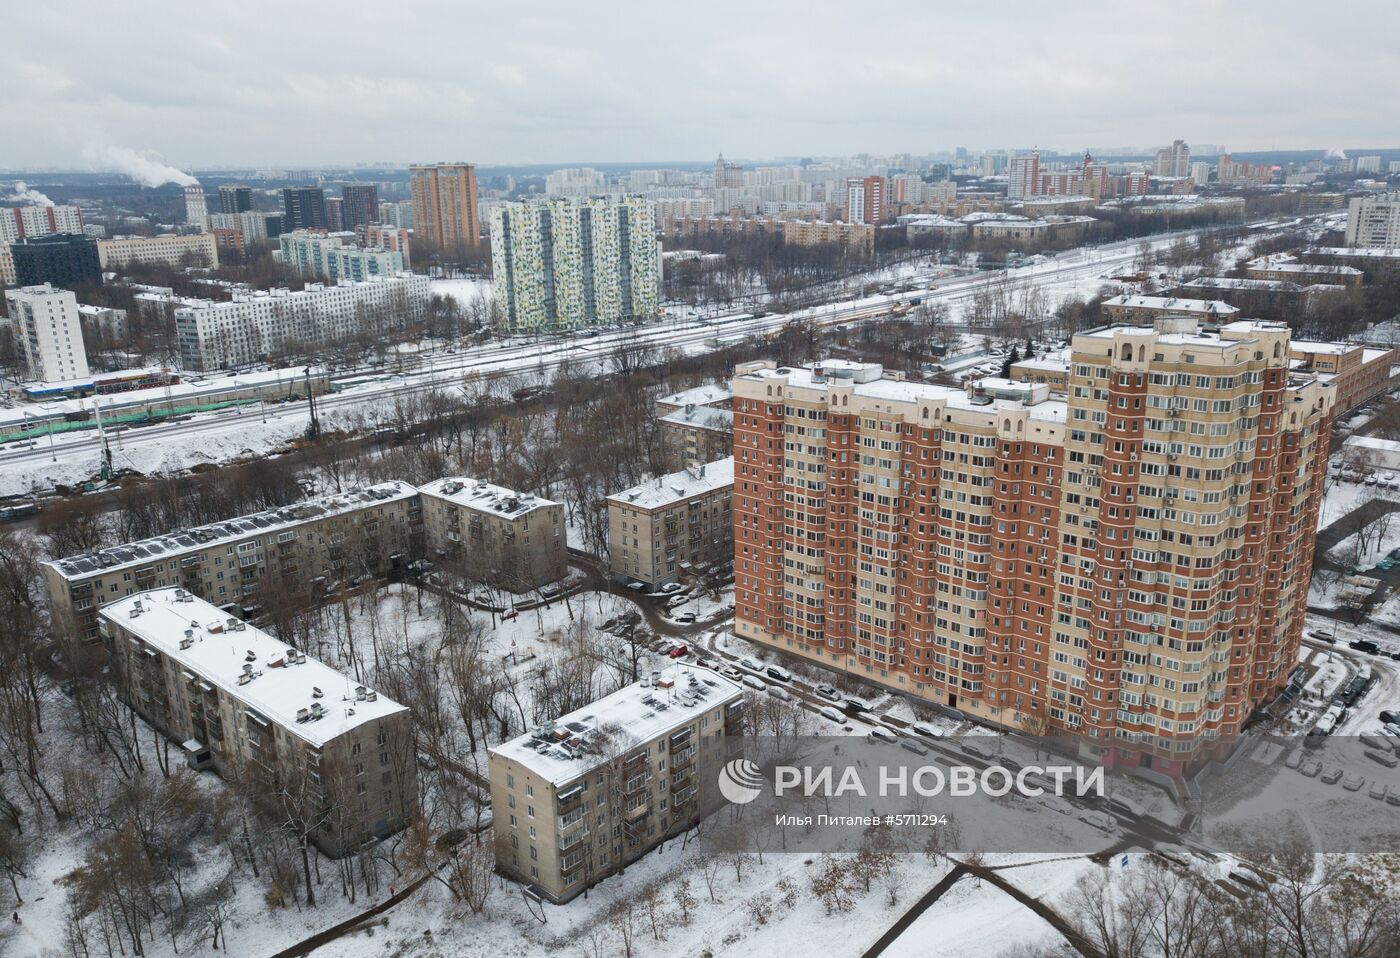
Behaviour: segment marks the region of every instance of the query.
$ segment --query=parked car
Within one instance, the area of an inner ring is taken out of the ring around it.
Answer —
[[[841,697],[837,690],[832,686],[824,684],[818,684],[814,690],[817,695],[832,701],[839,701]]]
[[[1366,757],[1387,768],[1393,769],[1400,765],[1400,761],[1394,755],[1373,750],[1366,750],[1364,753]]]
[[[846,716],[838,710],[829,706],[819,710],[819,714],[823,717],[838,724],[845,724],[846,720]]]
[[[907,750],[921,756],[925,756],[929,754],[929,748],[916,740],[907,738],[900,741],[900,745]]]
[[[1400,724],[1400,713],[1390,710],[1382,710],[1379,714],[1379,718],[1383,724]]]
[[[780,666],[773,665],[767,667],[766,672],[767,676],[777,681],[786,683],[792,681],[792,674]]]
[[[770,685],[767,690],[770,696],[781,701],[791,701],[792,697],[790,693],[782,687],[777,685]]]
[[[1360,790],[1365,783],[1364,777],[1357,775],[1346,776],[1342,782],[1342,787],[1346,790],[1352,792],[1356,792]]]
[[[1295,770],[1300,767],[1304,759],[1304,754],[1299,751],[1293,751],[1285,758],[1285,766],[1289,769]]]
[[[753,672],[762,672],[763,668],[762,664],[749,657],[742,657],[738,659],[738,664],[743,668]]]
[[[683,644],[676,644],[667,654],[672,658],[680,658],[685,656],[689,651],[688,646],[682,643]]]
[[[1379,653],[1379,648],[1376,643],[1368,640],[1355,640],[1348,644],[1351,649],[1374,655]]]
[[[1300,770],[1305,777],[1313,778],[1318,777],[1322,770],[1321,763],[1316,761],[1309,761],[1302,766]]]
[[[891,730],[882,726],[876,726],[869,731],[868,737],[889,743],[896,743],[899,737]]]
[[[724,676],[735,681],[741,681],[744,677],[744,673],[732,666],[730,666],[723,669],[721,673]]]
[[[1260,892],[1266,892],[1269,886],[1260,876],[1246,868],[1240,867],[1229,871],[1229,877],[1236,883]]]
[[[870,705],[860,698],[854,697],[847,697],[843,706],[851,714],[867,713],[871,711]]]
[[[1320,777],[1321,781],[1330,785],[1335,784],[1341,780],[1343,776],[1343,771],[1339,768],[1332,767],[1326,770]]]
[[[1382,782],[1378,781],[1373,783],[1368,792],[1369,797],[1373,799],[1384,800],[1386,796],[1388,789],[1387,785]]]
[[[673,621],[678,624],[693,624],[696,620],[696,614],[693,612],[685,612],[673,616]]]
[[[1330,644],[1334,643],[1334,638],[1332,634],[1326,631],[1320,630],[1312,630],[1308,632],[1308,636],[1314,640]]]
[[[932,739],[938,739],[943,737],[944,733],[942,730],[922,722],[916,722],[911,724],[910,728],[915,734]]]
[[[696,660],[696,664],[709,669],[716,670],[720,670],[720,663],[713,659],[705,656],[701,656]]]
[[[745,675],[742,680],[742,684],[753,690],[761,692],[768,690],[768,685],[754,675]]]

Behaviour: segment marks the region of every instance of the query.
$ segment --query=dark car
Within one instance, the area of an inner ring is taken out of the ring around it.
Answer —
[[[1400,724],[1400,713],[1389,710],[1382,710],[1378,715],[1383,724]]]
[[[1350,643],[1349,647],[1354,650],[1363,652],[1374,655],[1379,653],[1379,648],[1377,644],[1368,640],[1355,640]]]

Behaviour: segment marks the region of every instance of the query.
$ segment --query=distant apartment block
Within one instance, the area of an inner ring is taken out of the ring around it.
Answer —
[[[414,226],[412,201],[399,201],[397,202],[380,202],[379,207],[379,222],[386,226],[411,230]]]
[[[342,213],[341,229],[352,230],[379,220],[379,205],[377,187],[372,184],[347,184],[341,187]]]
[[[1292,370],[1287,326],[1236,321],[1211,334],[1184,317],[1159,319],[1154,326],[1111,326],[1074,335],[1066,399],[1048,399],[1048,387],[992,378],[962,389],[911,383],[873,363],[831,362],[780,370],[772,361],[740,364],[733,379],[735,426],[736,633],[742,638],[1013,728],[1033,719],[1079,737],[1085,754],[1177,775],[1218,740],[1237,735],[1256,708],[1288,684],[1301,637],[1335,389],[1314,375]]]
[[[0,207],[0,246],[15,243],[26,237],[35,237],[56,234],[83,234],[84,226],[79,208],[71,205]]]
[[[438,559],[450,558],[474,579],[490,582],[516,592],[526,592],[563,578],[567,572],[567,546],[562,505],[527,493],[520,493],[471,478],[439,479],[420,488],[428,547]]]
[[[208,214],[207,201],[203,188],[198,183],[184,187],[185,222],[202,232],[208,229]]]
[[[178,744],[192,769],[212,768],[222,776],[245,784],[271,817],[281,820],[294,815],[316,823],[308,838],[326,854],[339,858],[403,828],[417,811],[417,776],[410,709],[177,587],[139,592],[108,605],[100,612],[100,630],[114,667],[114,676],[128,704],[157,730]]]
[[[97,240],[97,250],[102,270],[121,270],[135,265],[142,266],[158,265],[178,268],[187,263],[215,267],[219,265],[217,244],[214,236],[206,231],[194,234],[164,234],[148,237],[118,237]]]
[[[1191,174],[1190,148],[1184,141],[1177,139],[1169,146],[1158,150],[1154,159],[1154,176],[1161,177],[1189,178]]]
[[[23,357],[28,378],[44,382],[62,382],[85,378],[89,372],[85,351],[79,307],[74,293],[46,284],[6,290],[4,295],[17,353]]]
[[[607,497],[610,568],[616,580],[644,582],[651,590],[684,577],[690,569],[701,564],[727,562],[733,559],[733,522],[731,508],[734,473],[732,457],[694,465],[678,472],[652,479]]]
[[[1345,236],[1346,246],[1353,247],[1395,249],[1400,248],[1400,191],[1353,198],[1348,205],[1348,215]]]
[[[386,224],[374,223],[355,227],[356,244],[364,247],[384,249],[401,255],[404,269],[411,269],[410,229]]]
[[[672,666],[488,751],[495,858],[498,870],[555,902],[565,902],[641,857],[665,839],[692,827],[723,804],[713,785],[716,773],[743,732],[745,704],[740,686],[706,669]]]
[[[356,282],[379,276],[396,276],[405,270],[403,255],[397,251],[355,245],[358,234],[346,231],[329,233],[299,230],[280,235],[279,242],[284,266],[296,275],[321,278],[334,282],[343,280]],[[362,230],[374,228],[361,226]]]
[[[318,187],[290,187],[282,189],[283,211],[283,221],[282,228],[286,231],[304,229],[330,229],[324,190]]]
[[[879,176],[867,176],[862,178],[849,178],[846,183],[846,220],[851,223],[856,223],[876,225],[884,221],[886,213],[886,180]]]
[[[174,311],[181,362],[187,370],[209,370],[235,368],[279,357],[284,351],[327,343],[419,319],[430,297],[430,282],[427,276],[408,273],[334,285],[308,284],[304,290],[294,292],[284,288],[262,291],[234,291],[230,301],[187,300]]]
[[[252,188],[244,185],[227,184],[219,186],[218,191],[220,203],[220,212],[224,214],[237,214],[252,211],[253,206]]]
[[[269,238],[267,223],[268,215],[257,211],[244,211],[240,212],[225,212],[208,214],[209,230],[237,230],[242,233],[245,246],[251,243],[265,241]]]
[[[715,208],[714,200],[706,197],[677,198],[659,199],[655,201],[658,228],[664,233],[673,232],[677,221],[714,216]]]
[[[634,198],[618,200],[555,200],[537,204],[507,203],[491,210],[491,240],[494,284],[503,327],[512,331],[579,328],[655,317],[660,303],[661,268],[653,202]]]
[[[89,640],[98,638],[96,613],[102,605],[152,589],[177,587],[217,605],[237,604],[252,617],[262,611],[259,604],[268,590],[310,588],[402,568],[422,547],[422,515],[418,491],[408,483],[388,482],[339,494],[310,499],[282,507],[40,564],[56,631]]]
[[[435,246],[464,245],[473,246],[481,241],[478,208],[478,194],[474,167],[469,164],[446,164],[411,166],[409,170],[409,186],[412,199],[412,225],[418,237]]]
[[[101,281],[102,268],[97,242],[82,235],[70,234],[53,234],[25,238],[7,247],[15,285],[32,286],[46,283],[66,287],[79,284]]]

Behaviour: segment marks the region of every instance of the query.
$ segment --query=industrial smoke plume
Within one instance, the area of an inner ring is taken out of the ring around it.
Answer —
[[[169,183],[184,186],[196,185],[198,180],[174,167],[146,157],[128,148],[112,146],[107,146],[100,149],[92,148],[87,151],[90,161],[105,168],[110,168],[125,174],[145,186],[154,188]]]
[[[54,202],[46,195],[39,191],[28,187],[24,181],[16,181],[13,193],[3,199],[7,202],[16,202],[32,204],[43,206],[55,206]]]

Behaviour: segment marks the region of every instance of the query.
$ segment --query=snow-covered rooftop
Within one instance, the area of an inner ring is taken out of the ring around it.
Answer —
[[[217,687],[317,748],[355,727],[407,710],[405,706],[371,691],[344,674],[315,659],[298,654],[285,643],[259,629],[228,618],[218,608],[175,587],[131,595],[103,607],[100,614],[166,654],[199,681]]]
[[[695,428],[726,432],[731,431],[733,426],[733,410],[709,406],[696,406],[692,408],[680,408],[661,418],[661,422]]]
[[[729,382],[703,385],[658,398],[657,403],[682,408],[688,405],[702,406],[728,402],[732,397]]]
[[[726,487],[732,487],[734,475],[734,460],[732,456],[649,480],[631,488],[607,497],[610,501],[645,509],[660,508]]]
[[[480,511],[494,514],[509,519],[518,518],[536,510],[558,505],[556,502],[526,493],[517,492],[482,480],[465,477],[450,477],[437,480],[420,487],[420,492]]]
[[[135,567],[155,560],[174,558],[205,549],[212,543],[224,540],[234,541],[281,531],[307,521],[415,496],[418,492],[412,485],[398,481],[388,481],[365,488],[301,501],[279,508],[120,545],[90,553],[68,557],[48,563],[66,578],[73,579]]]
[[[567,783],[616,757],[634,745],[652,740],[671,730],[742,697],[739,685],[709,670],[679,664],[630,685],[517,738],[488,749],[490,754],[514,760],[555,785]],[[610,736],[620,736],[620,741],[608,742]]]
[[[1206,314],[1222,316],[1232,316],[1239,313],[1239,309],[1219,300],[1206,300],[1124,294],[1103,301],[1102,306],[1138,309],[1149,309],[1168,310],[1185,314]]]
[[[1388,259],[1400,259],[1400,248],[1362,247],[1317,247],[1308,249],[1305,253],[1324,256]]]

